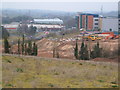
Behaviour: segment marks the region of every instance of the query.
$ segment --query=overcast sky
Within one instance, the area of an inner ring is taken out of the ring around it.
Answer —
[[[89,2],[87,1],[92,2],[118,2],[120,0],[2,0],[2,2]]]
[[[49,0],[44,0],[44,3],[43,0],[18,0],[20,1],[14,0],[3,0],[2,3],[2,8],[5,9],[34,9],[47,10],[51,10],[66,11],[78,12],[82,11],[80,12],[85,11],[96,11],[100,12],[101,10],[102,5],[103,7],[103,12],[116,11],[118,10],[118,1],[120,0],[98,0],[96,3],[95,0],[57,0],[56,1],[58,1],[60,2],[55,2],[55,1],[55,0]],[[87,2],[88,1],[90,2]]]

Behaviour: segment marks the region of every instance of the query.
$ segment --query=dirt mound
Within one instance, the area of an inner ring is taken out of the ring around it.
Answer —
[[[74,54],[74,49],[76,42],[77,41],[57,41],[44,38],[42,39],[37,41],[36,43],[38,46],[38,56],[43,57],[53,57],[53,48],[57,48],[56,49],[58,53],[60,58],[62,58],[75,59]],[[102,42],[101,40],[100,44],[100,48],[101,47],[105,50],[110,52],[111,54],[113,51],[117,51],[118,49],[118,42],[116,40],[112,40],[110,41]],[[118,58],[110,58],[112,59],[108,58],[110,59],[106,58],[95,58],[97,59],[93,59],[93,61],[104,61],[113,62],[117,62],[118,60]],[[85,41],[85,45],[86,43],[90,49],[91,48],[92,51],[93,46],[98,42],[94,41],[93,43],[93,41],[89,43],[88,41]],[[14,54],[15,53],[17,52],[17,45],[13,45],[15,46],[12,46],[12,50]],[[81,41],[79,39],[78,42],[78,49],[80,50]],[[2,51],[1,49],[0,51]]]

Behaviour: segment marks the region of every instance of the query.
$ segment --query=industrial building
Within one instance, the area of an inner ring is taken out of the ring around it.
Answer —
[[[53,18],[55,19],[35,19],[32,21],[30,22],[32,23],[27,24],[29,28],[30,25],[36,26],[34,27],[37,27],[37,31],[59,31],[64,29],[66,27],[64,26],[63,25],[63,21],[62,20],[58,18]],[[4,24],[3,26],[9,31],[13,31],[17,30],[19,24],[23,24],[20,22],[21,23],[15,22],[14,22],[10,24]]]
[[[102,23],[101,30],[104,31],[111,31],[109,30],[114,31],[118,31],[118,18],[116,17],[105,17],[103,18],[102,19]]]
[[[37,27],[37,30],[40,31],[59,31],[64,29],[65,27],[66,26],[60,25],[49,25],[41,24],[43,25],[39,24],[32,24],[33,26]],[[5,24],[1,25],[3,26],[9,31],[13,31],[17,30],[19,23],[14,23],[16,24]],[[31,24],[27,24],[28,26],[28,28]]]
[[[57,24],[62,25],[63,23],[63,21],[61,19],[57,18],[53,19],[35,19],[34,18],[33,23],[38,24]]]

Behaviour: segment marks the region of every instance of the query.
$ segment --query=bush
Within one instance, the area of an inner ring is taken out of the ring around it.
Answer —
[[[12,86],[14,85],[10,84],[6,84],[5,86],[13,87]]]
[[[22,72],[24,71],[20,68],[17,68],[16,71],[18,72]]]
[[[58,75],[60,74],[56,72],[54,75]]]
[[[97,80],[100,82],[106,82],[103,80]]]
[[[47,86],[54,87],[54,85],[50,83],[51,84],[47,84],[49,85]]]
[[[79,63],[79,65],[84,65],[81,63]]]
[[[12,63],[10,60],[6,60],[7,62]]]

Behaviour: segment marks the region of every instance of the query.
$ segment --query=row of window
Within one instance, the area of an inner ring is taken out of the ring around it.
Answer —
[[[120,14],[119,13],[118,18],[120,18]]]
[[[98,23],[95,23],[95,25],[98,25]]]
[[[120,31],[120,19],[119,20],[119,28],[118,28]],[[120,13],[118,16],[119,19],[120,17]]]
[[[98,21],[98,19],[95,19],[95,21]]]
[[[93,27],[96,29],[98,29],[98,27]]]

